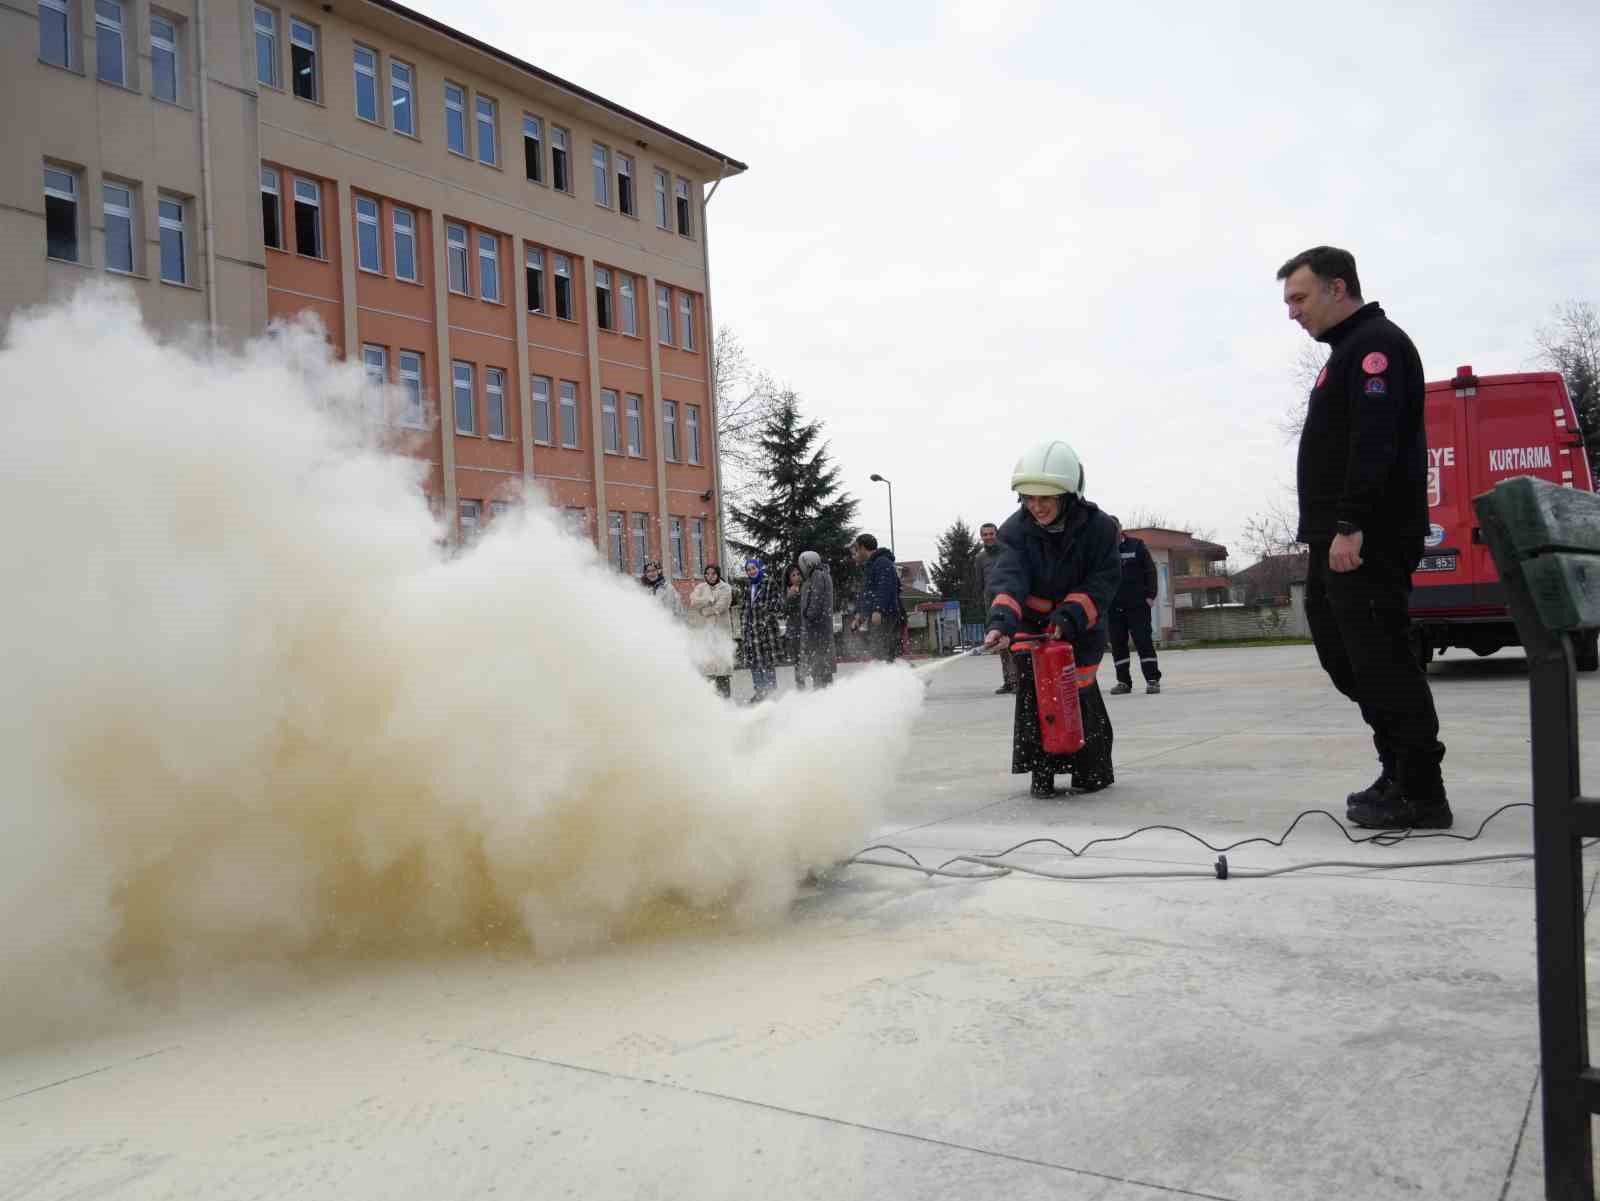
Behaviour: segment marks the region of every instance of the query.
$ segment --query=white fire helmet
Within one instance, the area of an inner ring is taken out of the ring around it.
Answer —
[[[1072,447],[1060,440],[1048,440],[1034,445],[1024,452],[1013,469],[1011,483],[1013,491],[1022,495],[1041,496],[1068,493],[1081,496],[1084,491],[1085,474],[1081,462]]]

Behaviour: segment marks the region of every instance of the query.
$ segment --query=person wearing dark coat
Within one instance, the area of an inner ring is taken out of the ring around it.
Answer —
[[[856,625],[866,636],[870,653],[875,660],[892,663],[899,651],[900,641],[901,609],[899,580],[892,551],[879,545],[874,535],[862,532],[854,541],[852,553],[857,565],[865,569],[856,602]]]
[[[1020,633],[1069,640],[1074,651],[1084,746],[1070,754],[1047,754],[1042,741],[1031,654],[1020,652],[1013,739],[1012,773],[1032,775],[1031,794],[1039,799],[1056,796],[1054,776],[1068,772],[1073,794],[1096,792],[1114,783],[1112,725],[1095,677],[1106,647],[1104,613],[1115,596],[1121,577],[1116,522],[1083,496],[1083,469],[1075,452],[1064,442],[1052,440],[1029,449],[1013,468],[1012,485],[1023,503],[999,529],[1000,557],[991,580],[997,590],[989,616],[985,646],[1007,654],[1010,638]]]
[[[991,522],[985,522],[980,528],[981,547],[974,559],[983,596],[985,614],[992,605],[996,591],[991,582],[994,569],[999,560],[998,526]],[[996,689],[997,696],[1016,692],[1017,669],[1014,655],[1001,653],[1002,685]]]
[[[797,678],[804,672],[815,688],[823,688],[832,683],[836,669],[836,654],[833,627],[834,592],[830,569],[817,551],[806,551],[799,556],[799,566],[804,578],[800,595],[800,647],[796,670]]]
[[[801,594],[805,575],[798,561],[788,567],[785,573],[784,606],[785,612],[784,643],[786,655],[793,664],[795,685],[798,690],[806,688],[806,678],[801,661]]]
[[[746,582],[742,592],[741,630],[743,658],[751,671],[754,690],[751,703],[763,701],[775,691],[777,682],[776,672],[781,650],[779,619],[784,611],[784,593],[780,584],[765,572],[763,562],[758,558],[750,558],[745,565]]]
[[[1158,595],[1157,572],[1153,558],[1143,540],[1122,532],[1118,548],[1121,570],[1120,584],[1108,615],[1110,643],[1117,683],[1111,691],[1114,696],[1132,692],[1132,681],[1129,642],[1130,634],[1140,657],[1140,666],[1148,694],[1159,694],[1161,675],[1152,631],[1152,609]]]

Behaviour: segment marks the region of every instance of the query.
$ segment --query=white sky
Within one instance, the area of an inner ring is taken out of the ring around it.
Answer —
[[[1024,0],[762,5],[590,3],[533,7],[510,0],[412,0],[420,9],[750,164],[750,172],[725,182],[709,209],[715,319],[738,329],[754,362],[799,391],[806,414],[822,418],[864,525],[888,539],[887,498],[873,471],[893,479],[898,557],[932,559],[936,537],[958,515],[973,524],[1010,513],[1009,468],[1026,443],[1052,435],[1071,441],[1085,461],[1091,497],[1115,514],[1153,509],[1235,547],[1243,520],[1292,488],[1294,451],[1277,429],[1296,392],[1290,366],[1305,336],[1286,319],[1274,271],[1292,253],[1325,241],[1356,253],[1364,290],[1416,339],[1431,379],[1469,361],[1482,374],[1531,367],[1533,333],[1563,298],[1600,299],[1595,213],[1600,196],[1600,6],[1587,1],[1289,4],[1256,2],[1053,4]]]

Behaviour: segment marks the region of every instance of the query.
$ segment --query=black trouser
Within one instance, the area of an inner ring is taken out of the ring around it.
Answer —
[[[893,662],[897,656],[900,649],[900,632],[897,620],[892,615],[884,615],[878,625],[867,624],[867,642],[872,659],[884,662]]]
[[[1335,573],[1328,568],[1329,543],[1312,543],[1306,593],[1306,614],[1320,662],[1337,689],[1356,704],[1373,733],[1374,744],[1385,773],[1396,779],[1409,797],[1426,801],[1444,796],[1440,765],[1446,748],[1438,741],[1439,723],[1428,681],[1410,646],[1408,604],[1413,572],[1421,554],[1421,539],[1387,540],[1367,538],[1361,551],[1363,564],[1353,572]]]
[[[1161,678],[1153,637],[1151,606],[1141,598],[1137,603],[1126,606],[1113,604],[1109,613],[1109,632],[1115,672],[1119,682],[1131,685],[1131,667],[1128,642],[1130,634],[1140,657],[1140,664],[1143,676],[1147,683],[1157,683]]]
[[[1090,788],[1114,783],[1112,756],[1113,731],[1104,700],[1096,682],[1077,690],[1086,742],[1079,752],[1062,755],[1049,754],[1043,750],[1031,653],[1014,654],[1018,669],[1013,740],[1013,774],[1034,773],[1070,773],[1074,786]]]

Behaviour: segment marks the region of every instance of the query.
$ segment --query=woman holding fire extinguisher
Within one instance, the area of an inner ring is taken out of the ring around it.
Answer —
[[[998,558],[989,582],[996,595],[990,611],[985,647],[1016,655],[1019,674],[1016,692],[1012,773],[1032,775],[1032,796],[1042,798],[1056,796],[1054,776],[1069,772],[1072,793],[1093,793],[1114,783],[1112,756],[1113,730],[1095,675],[1108,643],[1102,613],[1110,606],[1121,580],[1116,522],[1083,496],[1084,472],[1078,456],[1067,443],[1052,439],[1028,449],[1014,466],[1011,483],[1019,499],[1020,509],[1001,525],[997,540]],[[1031,654],[1021,647],[1009,649],[1012,638],[1066,639],[1074,651],[1084,745],[1074,753],[1052,754],[1043,745]]]

